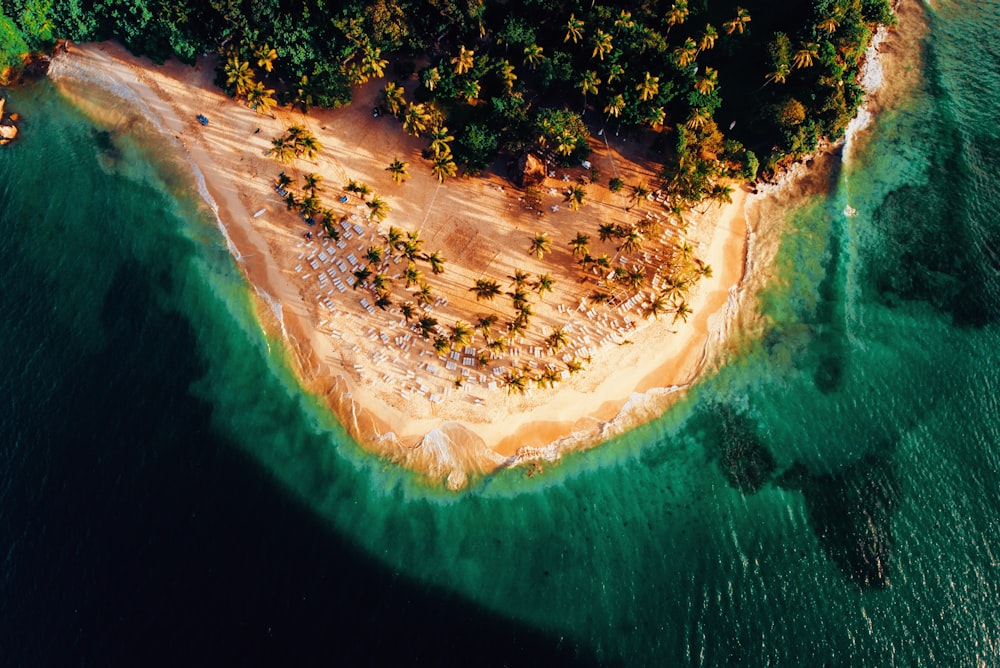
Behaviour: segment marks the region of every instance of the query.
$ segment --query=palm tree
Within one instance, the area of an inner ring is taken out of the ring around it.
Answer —
[[[600,304],[605,303],[609,301],[612,296],[606,292],[594,291],[587,297],[590,301],[596,304]]]
[[[530,246],[528,250],[528,254],[534,254],[541,260],[545,253],[549,252],[552,240],[548,235],[536,232],[535,236],[532,239]]]
[[[498,322],[498,317],[494,314],[488,314],[490,315],[480,316],[475,324],[480,330],[485,338],[489,339],[492,334],[492,327]]]
[[[424,258],[429,264],[433,274],[438,275],[444,273],[444,266],[446,262],[445,258],[441,255],[440,251],[434,251],[434,252],[425,256]]]
[[[275,189],[284,189],[293,183],[293,179],[287,175],[283,170],[279,174],[275,182]]]
[[[374,246],[369,246],[366,251],[365,258],[372,264],[376,265],[381,263],[383,255],[381,249]]]
[[[583,369],[583,364],[576,358],[572,358],[567,364],[567,369],[571,375],[573,375]]]
[[[423,277],[422,273],[419,270],[414,262],[409,262],[403,274],[405,281],[405,287],[409,288],[420,283]]]
[[[626,272],[625,283],[630,290],[634,293],[641,289],[645,281],[646,276],[644,267],[636,266]]]
[[[710,23],[706,25],[704,30],[698,41],[698,47],[700,51],[705,51],[713,48],[718,35],[717,31]]]
[[[565,201],[569,202],[570,208],[572,210],[578,210],[585,202],[587,191],[580,185],[570,187],[565,196]]]
[[[418,255],[424,241],[418,237],[421,235],[419,230],[414,232],[408,232],[402,246],[403,255],[410,261],[417,259]]]
[[[528,322],[526,318],[522,316],[518,316],[513,320],[508,323],[508,333],[512,338],[524,333],[528,326]]]
[[[537,280],[534,282],[533,286],[537,292],[540,298],[548,291],[551,291],[556,281],[547,273],[539,276]]]
[[[710,278],[713,273],[712,266],[699,259],[694,259],[695,268],[695,272],[699,277]]]
[[[685,262],[690,261],[693,254],[693,249],[691,245],[685,240],[677,244],[676,248],[682,258]]]
[[[371,277],[372,273],[367,265],[364,265],[353,272],[356,282],[354,286],[354,289],[363,284]]]
[[[478,80],[468,79],[462,83],[461,93],[467,103],[471,105],[475,104],[481,91],[481,87]]]
[[[425,314],[419,318],[417,323],[421,335],[425,340],[430,338],[430,336],[435,330],[438,324],[437,319],[429,315]]]
[[[430,117],[423,103],[414,104],[410,103],[403,118],[403,127],[406,132],[414,136],[420,136],[427,128]]]
[[[441,74],[437,67],[433,67],[426,70],[422,76],[422,80],[425,87],[430,91],[434,91],[437,85],[441,80]]]
[[[642,181],[636,185],[632,186],[632,194],[631,199],[634,201],[636,208],[640,208],[650,194],[650,191]]]
[[[317,192],[321,192],[322,190],[319,185],[323,179],[322,175],[314,173],[309,173],[304,176],[304,186],[303,190],[308,191],[314,196]]]
[[[402,112],[406,104],[404,97],[404,88],[394,83],[390,82],[385,85],[383,92],[385,100],[386,109],[394,116],[398,117]]]
[[[603,223],[599,225],[598,232],[600,241],[605,242],[618,236],[618,225],[611,223]]]
[[[743,34],[746,25],[751,21],[750,13],[745,9],[738,6],[736,16],[733,20],[728,21],[723,24],[723,27],[727,35],[731,35],[734,31]]]
[[[673,54],[676,64],[682,68],[686,67],[693,63],[697,54],[697,43],[690,37],[685,40],[683,45],[674,49]]]
[[[460,45],[460,49],[458,55],[452,58],[450,62],[454,65],[454,70],[455,74],[460,75],[464,74],[470,70],[474,63],[474,51],[466,48],[464,45]]]
[[[598,86],[602,83],[601,79],[597,77],[597,72],[592,70],[586,70],[578,83],[578,85],[584,98],[584,107],[586,107],[586,100],[588,94],[598,95]]]
[[[391,173],[393,179],[397,184],[402,183],[403,179],[408,177],[408,162],[401,161],[397,158],[385,169]]]
[[[519,371],[513,370],[508,372],[505,378],[505,384],[507,388],[508,394],[515,392],[522,394],[527,390],[527,378]]]
[[[240,59],[237,55],[234,54],[229,57],[224,68],[227,86],[232,87],[236,97],[244,96],[253,87],[254,81],[254,74],[250,67],[249,63]]]
[[[288,142],[284,137],[276,137],[271,140],[272,147],[267,153],[283,164],[287,164],[293,161],[296,156],[294,146]]]
[[[376,194],[372,198],[371,200],[366,202],[366,205],[369,209],[369,218],[380,221],[384,220],[388,214],[390,209],[388,203]]]
[[[605,55],[609,54],[613,51],[612,36],[602,30],[598,29],[593,39],[594,47],[591,58],[598,58],[603,61]]]
[[[528,294],[523,287],[519,286],[513,292],[508,294],[511,298],[513,308],[518,311],[523,311],[524,308],[528,306]]]
[[[340,230],[334,226],[334,222],[335,214],[329,209],[325,209],[322,211],[323,219],[322,224],[325,232],[328,237],[335,242],[339,242],[341,235]]]
[[[589,255],[589,248],[590,236],[578,232],[575,238],[569,242],[574,257],[584,257]]]
[[[416,294],[418,301],[426,304],[430,304],[433,298],[433,292],[430,286],[426,283],[420,283]]]
[[[767,74],[765,78],[765,83],[777,83],[782,84],[786,82],[788,72],[786,68],[781,68],[781,69],[773,71]]]
[[[457,166],[450,154],[443,154],[435,157],[432,167],[432,175],[436,177],[442,184],[446,177],[454,177],[457,173]]]
[[[441,125],[433,129],[430,134],[431,142],[429,147],[435,156],[449,155],[451,154],[449,143],[455,139],[449,132],[446,126]]]
[[[695,83],[695,90],[704,95],[710,94],[716,87],[718,79],[717,70],[711,67],[706,67],[703,76],[698,78]]]
[[[566,25],[566,34],[564,40],[566,42],[572,40],[575,45],[582,36],[582,30],[584,26],[584,22],[582,20],[576,19],[575,15],[571,13]]]
[[[299,207],[301,214],[307,218],[311,218],[321,210],[322,206],[320,200],[314,196],[308,196],[299,201]]]
[[[535,379],[539,386],[540,387],[554,387],[560,380],[560,375],[554,368],[547,368]]]
[[[625,101],[623,95],[618,94],[610,100],[603,110],[607,115],[608,117],[615,116],[617,119],[625,108]]]
[[[477,279],[475,286],[469,289],[470,292],[475,292],[477,301],[483,299],[492,300],[501,293],[500,285],[495,280],[487,279]]]
[[[490,359],[489,355],[484,351],[479,351],[476,356],[476,362],[480,367],[484,367],[488,366]]]
[[[461,347],[471,344],[474,333],[472,326],[461,320],[457,320],[453,326],[452,325],[450,338],[455,347]]]
[[[518,78],[515,72],[515,68],[508,60],[504,59],[499,62],[497,70],[500,76],[501,81],[504,85],[505,88],[508,94],[513,91],[514,83]]]
[[[376,294],[380,295],[384,295],[388,293],[391,286],[391,281],[388,276],[382,273],[377,273],[372,278],[371,285]]]
[[[278,56],[277,51],[266,43],[254,50],[254,54],[257,59],[257,65],[268,72],[272,72],[273,68],[273,62]]]
[[[814,59],[818,54],[818,45],[810,42],[802,44],[800,49],[795,54],[793,60],[793,64],[796,69],[812,66]]]
[[[534,313],[530,303],[525,298],[523,301],[517,302],[513,305],[518,314],[517,319],[523,319],[526,326],[528,321],[528,320]]]
[[[833,34],[838,29],[840,22],[836,16],[829,16],[816,25],[816,30],[826,32],[829,34]]]
[[[307,75],[302,75],[293,94],[292,103],[300,105],[303,113],[308,113],[310,107],[314,102],[311,89],[309,85],[309,80]]]
[[[275,90],[266,88],[262,82],[256,82],[246,93],[248,106],[252,109],[259,115],[269,114],[272,108],[277,105],[277,100],[273,97]]]
[[[294,193],[290,191],[285,194],[284,199],[286,206],[286,210],[291,210],[299,206],[299,201]]]
[[[685,124],[686,127],[692,130],[700,130],[706,127],[711,120],[710,112],[704,108],[697,107],[692,109],[691,114]]]
[[[644,314],[647,319],[651,317],[657,320],[659,315],[666,313],[668,310],[668,298],[661,292],[652,296],[644,311]]]
[[[624,75],[626,66],[617,62],[608,64],[607,69],[607,83],[611,83],[620,79]]]
[[[689,287],[688,281],[679,277],[667,277],[665,280],[665,286],[661,293],[666,299],[682,299]]]
[[[322,147],[322,145],[314,135],[307,131],[305,131],[295,138],[295,145],[297,154],[309,160],[315,159]]]
[[[435,351],[439,356],[444,357],[448,353],[451,348],[451,344],[448,338],[444,336],[437,336],[435,339],[433,344]]]
[[[674,317],[673,322],[676,322],[678,318],[686,322],[688,317],[692,312],[686,301],[682,299],[674,305]]]
[[[635,27],[635,22],[632,18],[631,12],[625,10],[621,10],[617,19],[615,19],[614,24],[616,31],[616,36],[621,29],[629,30]]]
[[[502,337],[490,340],[486,343],[486,347],[494,354],[501,354],[507,350],[507,340]]]
[[[640,100],[644,101],[648,101],[658,94],[659,90],[658,84],[659,80],[659,77],[653,76],[647,71],[644,75],[644,80],[635,86],[640,95]]]
[[[415,317],[417,312],[416,307],[412,302],[404,302],[400,307],[400,312],[403,316],[406,321],[408,322]]]
[[[386,235],[386,243],[390,249],[397,250],[401,247],[404,235],[400,229],[391,225]]]
[[[508,276],[516,287],[517,288],[521,288],[527,284],[530,274],[519,269],[516,269],[514,274]]]
[[[381,58],[381,49],[369,45],[365,47],[361,65],[361,73],[365,81],[371,78],[379,78],[384,76],[384,68],[388,65],[388,61]]]
[[[558,352],[569,340],[564,328],[560,327],[551,333],[545,340],[546,347],[553,352]]]
[[[611,260],[608,255],[605,253],[597,257],[594,261],[597,266],[603,269],[609,269],[611,265]]]
[[[686,0],[677,0],[668,12],[666,18],[668,28],[667,35],[673,26],[682,24],[687,18],[689,12]]]
[[[618,250],[622,252],[630,254],[641,250],[644,240],[643,236],[637,228],[631,227],[622,242]]]
[[[534,69],[544,60],[543,49],[537,43],[533,43],[525,47],[524,52],[524,63]]]

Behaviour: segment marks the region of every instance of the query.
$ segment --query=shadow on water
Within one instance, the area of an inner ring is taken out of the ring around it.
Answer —
[[[864,589],[888,587],[894,541],[891,523],[901,490],[886,454],[870,454],[840,472],[826,475],[813,475],[801,464],[795,464],[780,476],[778,483],[780,487],[799,491],[803,494],[813,530],[831,559],[843,573]]]
[[[845,241],[844,216],[839,212],[825,211],[830,218],[824,279],[818,284],[818,299],[815,311],[815,339],[812,347],[817,352],[818,358],[813,376],[814,385],[823,393],[833,392],[840,387],[848,354],[845,324],[845,260],[843,256],[843,245]],[[829,162],[829,185],[832,189],[840,180],[843,165],[841,148],[836,151]]]
[[[773,477],[777,465],[774,457],[759,434],[755,423],[747,416],[726,405],[717,404],[705,408],[697,420],[697,426],[703,437],[708,452],[731,487],[745,494],[756,492]]]
[[[1000,141],[985,134],[991,129],[963,127],[955,117],[954,100],[944,85],[935,49],[930,45],[926,58],[927,85],[935,106],[932,121],[932,130],[927,133],[933,140],[934,152],[930,154],[929,186],[905,185],[887,194],[873,217],[874,226],[885,236],[888,251],[882,263],[871,268],[872,280],[883,303],[892,306],[907,300],[925,301],[952,317],[957,326],[982,327],[996,321],[1000,315],[1000,258],[996,250],[1000,245],[1000,232],[993,216],[993,203],[981,189],[991,169],[1000,164]],[[981,133],[970,137],[969,132]]]
[[[54,370],[67,370],[13,415],[18,452],[7,449],[0,542],[8,547],[0,605],[0,640],[6,665],[357,665],[397,662],[443,665],[471,652],[485,665],[542,665],[565,662],[594,663],[583,651],[478,608],[454,595],[420,586],[381,566],[337,536],[234,445],[219,437],[210,427],[211,407],[190,395],[189,386],[205,373],[188,321],[159,307],[143,267],[120,266],[103,303],[104,346],[88,355],[74,348],[71,331],[20,330],[7,350],[22,357],[36,350]],[[9,290],[0,303],[32,303],[25,288]],[[52,305],[37,299],[33,302],[42,313]]]

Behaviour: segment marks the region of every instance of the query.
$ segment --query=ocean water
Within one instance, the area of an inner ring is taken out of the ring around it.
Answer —
[[[0,655],[8,665],[210,664],[453,662],[460,657],[488,664],[717,665],[994,665],[1000,661],[1000,555],[997,379],[1000,368],[1000,222],[994,212],[1000,161],[998,38],[999,3],[938,2],[928,11],[929,31],[918,86],[897,97],[817,178],[830,186],[765,199],[751,211],[761,246],[776,247],[775,261],[754,274],[763,287],[725,361],[663,417],[595,450],[567,457],[530,480],[516,470],[475,481],[462,493],[448,493],[363,453],[290,375],[280,347],[257,326],[248,292],[210,213],[193,197],[186,167],[152,158],[148,130],[127,118],[89,120],[45,82],[10,93],[10,107],[24,114],[23,140],[0,151],[0,407]]]

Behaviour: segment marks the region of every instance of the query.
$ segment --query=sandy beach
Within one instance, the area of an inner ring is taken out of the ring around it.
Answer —
[[[308,116],[284,107],[267,116],[258,115],[213,86],[214,71],[211,59],[191,68],[173,61],[161,66],[132,56],[115,43],[76,45],[53,60],[49,75],[64,92],[104,119],[109,111],[88,104],[86,90],[96,85],[129,103],[127,112],[147,118],[190,165],[205,201],[214,209],[236,259],[259,298],[259,315],[267,329],[285,340],[304,386],[324,397],[350,433],[368,449],[459,488],[468,475],[536,459],[554,460],[567,450],[591,446],[657,416],[691,383],[720,343],[744,273],[747,227],[744,212],[749,193],[737,187],[728,205],[707,204],[686,215],[686,230],[653,195],[641,203],[607,189],[607,178],[617,175],[628,184],[655,183],[655,163],[637,146],[606,133],[594,139],[591,161],[601,174],[601,182],[587,185],[587,203],[575,212],[565,202],[565,188],[588,180],[590,170],[554,168],[532,199],[506,177],[502,163],[478,177],[452,178],[439,185],[420,153],[428,141],[406,135],[394,119],[370,114],[385,80],[375,80],[355,91],[354,103],[340,110],[312,110]],[[374,309],[372,293],[349,285],[369,246],[382,247],[390,225],[421,236],[424,253],[438,252],[447,262],[440,276],[421,262],[422,278],[434,291],[425,308],[446,332],[452,323],[496,315],[498,330],[513,316],[507,298],[478,302],[469,288],[482,278],[494,279],[508,292],[517,270],[535,277],[550,273],[556,285],[542,297],[532,294],[533,324],[521,337],[511,337],[509,349],[486,360],[482,333],[441,358],[400,313],[398,305],[409,298],[399,278],[407,263],[387,257],[378,269],[394,280],[393,307]],[[692,312],[686,323],[668,313],[648,319],[643,310],[661,280],[656,268],[670,262],[682,244],[713,269],[685,297]],[[648,280],[636,296],[622,295],[621,304],[595,304],[586,298],[604,285],[603,276],[578,268],[568,242],[581,231],[591,237],[591,254],[606,254],[619,264],[644,270]],[[273,184],[282,170],[300,184],[308,172],[323,176],[321,197],[343,222],[341,241],[325,240],[284,204]],[[312,130],[324,147],[316,159],[283,166],[266,155],[273,139],[294,123]],[[599,223],[636,224],[643,219],[656,224],[657,235],[627,257],[617,251],[614,241],[598,241]],[[342,189],[349,180],[365,183],[391,207],[383,222],[370,219],[364,201]],[[532,382],[525,393],[510,392],[503,381],[509,374],[541,374],[546,371],[559,380],[544,388]],[[551,252],[541,260],[527,253],[532,237],[541,232],[552,238]],[[395,159],[409,162],[409,179],[397,185],[385,167]],[[561,350],[548,349],[545,339],[559,329],[568,336]],[[576,360],[587,361],[582,371],[570,375],[566,366]],[[198,113],[209,117],[207,127],[196,121]]]

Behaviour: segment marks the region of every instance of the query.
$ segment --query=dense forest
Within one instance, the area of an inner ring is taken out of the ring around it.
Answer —
[[[277,104],[335,107],[349,103],[353,86],[387,75],[383,107],[401,121],[408,132],[430,138],[427,157],[440,163],[439,172],[453,174],[455,162],[474,172],[491,164],[498,152],[517,153],[528,148],[545,148],[557,159],[576,163],[587,156],[587,139],[605,129],[637,137],[655,150],[663,167],[661,176],[678,206],[719,195],[719,177],[752,179],[814,149],[822,137],[839,138],[864,95],[856,80],[859,64],[875,27],[894,21],[888,0],[801,0],[779,4],[769,0],[641,0],[603,4],[573,0],[6,0],[0,6],[0,71],[17,64],[22,53],[48,50],[58,38],[80,41],[117,39],[133,51],[160,60],[174,56],[191,63],[201,53],[218,53],[219,84],[261,112]],[[415,78],[417,84],[407,98],[402,84]]]

